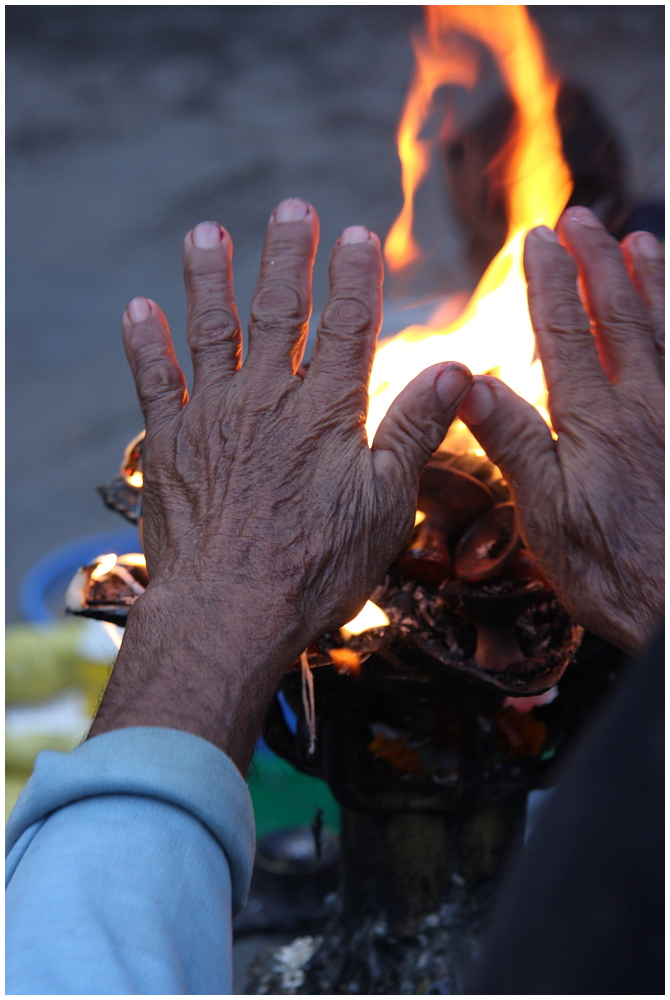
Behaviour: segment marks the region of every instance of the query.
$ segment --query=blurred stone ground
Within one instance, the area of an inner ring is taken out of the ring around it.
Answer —
[[[421,22],[421,7],[249,6],[21,6],[7,7],[7,171],[6,368],[7,372],[6,605],[9,622],[20,617],[16,590],[27,568],[48,550],[80,535],[123,527],[103,506],[92,487],[115,472],[125,443],[142,426],[120,339],[120,316],[129,297],[145,293],[160,302],[171,323],[179,357],[188,365],[184,333],[185,307],[181,281],[181,241],[186,230],[204,218],[217,218],[231,230],[235,246],[235,284],[241,316],[248,312],[267,216],[280,198],[299,193],[314,202],[321,216],[321,249],[315,275],[315,314],[326,300],[328,251],[344,225],[364,222],[384,237],[402,203],[394,135],[413,65],[408,33]],[[530,8],[542,28],[553,63],[561,74],[585,85],[620,132],[628,158],[630,188],[639,198],[663,194],[663,7],[600,6]],[[419,200],[421,236],[441,250],[431,258],[421,292],[459,289],[468,283],[443,193],[432,182]],[[408,290],[387,281],[387,296]]]

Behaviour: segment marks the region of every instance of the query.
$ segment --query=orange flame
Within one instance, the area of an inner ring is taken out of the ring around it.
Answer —
[[[476,81],[475,54],[466,49],[456,33],[474,36],[489,47],[516,107],[515,132],[503,166],[508,228],[506,243],[488,267],[465,310],[457,321],[446,327],[412,326],[379,347],[376,354],[370,384],[370,408],[366,427],[370,441],[391,402],[403,387],[425,368],[442,360],[462,360],[474,373],[493,370],[519,394],[534,404],[546,418],[546,391],[540,362],[534,359],[534,338],[528,313],[522,259],[524,236],[529,229],[542,224],[554,227],[571,193],[571,175],[563,158],[560,131],[554,115],[559,85],[546,63],[539,34],[522,5],[426,6],[426,38],[413,40],[417,66],[399,126],[398,147],[402,166],[403,208],[386,241],[385,256],[391,270],[406,266],[421,254],[412,236],[414,195],[429,166],[433,142],[420,138],[437,87],[448,83],[472,87]],[[447,443],[470,446],[474,441],[460,421],[452,430]]]

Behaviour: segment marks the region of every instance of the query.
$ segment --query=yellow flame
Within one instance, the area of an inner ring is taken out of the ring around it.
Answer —
[[[424,521],[427,515],[421,510],[417,510],[415,515],[415,519],[414,526],[416,527]]]
[[[143,484],[143,475],[142,471],[135,471],[127,476],[127,480],[130,485],[137,488],[142,488]]]
[[[546,389],[540,362],[534,359],[534,338],[528,312],[522,260],[524,237],[529,229],[541,224],[554,227],[571,193],[571,175],[563,158],[560,131],[554,115],[559,85],[545,62],[540,36],[523,5],[426,6],[426,38],[415,42],[416,68],[398,131],[398,147],[402,165],[403,209],[386,240],[385,255],[390,269],[401,268],[417,258],[420,252],[412,236],[414,194],[429,165],[431,144],[420,137],[436,88],[449,82],[472,87],[477,76],[473,54],[468,55],[454,31],[476,37],[490,48],[516,108],[515,130],[503,160],[504,186],[509,227],[505,245],[490,264],[463,314],[447,327],[412,326],[379,347],[376,354],[370,384],[370,406],[366,429],[370,441],[393,399],[421,370],[443,360],[459,360],[476,373],[493,371],[516,392],[534,404],[546,419]],[[452,437],[471,447],[475,443],[462,423],[455,428]]]
[[[113,569],[117,562],[117,555],[113,553],[100,556],[95,560],[96,564],[90,575],[91,580],[99,580],[108,574]]]
[[[134,566],[146,568],[146,556],[142,553],[127,553],[120,557],[118,560],[127,566]]]
[[[360,613],[340,629],[341,633],[345,639],[349,639],[354,635],[358,635],[365,631],[375,628],[384,627],[389,624],[389,619],[383,610],[369,600]]]

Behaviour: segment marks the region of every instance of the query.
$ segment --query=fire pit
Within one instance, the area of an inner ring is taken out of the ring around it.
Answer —
[[[459,992],[461,970],[473,957],[500,866],[523,829],[528,791],[545,784],[549,768],[614,674],[595,661],[592,636],[579,667],[573,662],[583,634],[569,619],[514,535],[504,484],[498,479],[480,493],[471,483],[483,484],[492,467],[470,455],[457,460],[441,453],[420,479],[419,509],[440,495],[447,514],[441,521],[435,508],[419,522],[407,547],[394,563],[374,600],[389,622],[357,633],[355,623],[314,643],[306,657],[313,674],[313,702],[305,683],[305,660],[283,679],[281,693],[299,720],[295,734],[289,728],[278,696],[272,704],[262,733],[269,746],[299,769],[326,780],[342,808],[342,880],[339,913],[303,953],[300,987],[282,988],[286,973],[274,953],[258,962],[251,976],[252,993],[352,993]],[[447,497],[460,488],[481,500],[467,520],[463,509],[452,513]]]
[[[262,731],[268,746],[298,769],[326,780],[342,809],[341,888],[337,915],[314,936],[260,959],[252,971],[251,989],[257,993],[458,992],[462,967],[476,954],[481,928],[494,893],[496,875],[515,838],[523,832],[528,792],[545,784],[554,761],[615,675],[611,656],[600,658],[600,645],[571,622],[517,536],[508,490],[498,471],[481,455],[437,452],[420,478],[419,512],[413,534],[362,614],[337,632],[320,636],[286,675],[279,691],[298,719],[296,731],[288,724],[279,694],[273,699]],[[143,556],[107,554],[78,572],[67,591],[69,611],[121,625],[148,582]],[[141,436],[130,444],[115,481],[99,490],[128,520],[141,522]]]

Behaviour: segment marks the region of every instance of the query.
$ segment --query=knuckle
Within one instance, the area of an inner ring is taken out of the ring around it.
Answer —
[[[545,294],[550,291],[555,294],[564,293],[575,284],[578,271],[576,263],[572,256],[561,245],[550,243],[541,243],[535,240],[531,253],[527,253],[524,257],[524,263],[529,266],[529,284],[539,286]]]
[[[185,387],[183,376],[175,366],[166,361],[158,361],[145,367],[137,373],[136,378],[138,397],[143,409],[150,407],[163,399],[173,397],[177,395],[183,395]]]
[[[619,244],[602,225],[597,227],[588,227],[586,230],[589,246],[593,249],[597,250],[598,257],[606,258],[610,263],[621,263],[621,254]]]
[[[231,247],[225,239],[217,250],[208,250],[204,254],[196,250],[194,257],[193,252],[194,248],[190,244],[184,262],[184,277],[188,289],[196,294],[206,293],[212,290],[219,289],[223,286],[229,289],[231,274]]]
[[[528,422],[517,421],[512,433],[506,434],[504,440],[496,439],[491,450],[491,456],[496,463],[504,465],[513,477],[525,466],[528,456],[533,452],[537,430]]]
[[[419,417],[407,411],[400,411],[390,425],[389,432],[391,442],[396,445],[396,451],[406,452],[409,447],[413,453],[419,451],[426,460],[439,445],[444,435],[444,428],[439,422],[427,416]]]
[[[308,320],[308,309],[297,289],[290,284],[282,282],[265,284],[254,296],[251,308],[251,321],[262,326],[284,325],[288,322],[293,326],[304,325]]]
[[[263,254],[263,265],[270,264],[270,266],[301,269],[305,267],[309,259],[314,238],[312,228],[301,225],[295,226],[276,225],[271,228]]]
[[[366,302],[354,296],[340,296],[330,300],[322,313],[320,325],[324,332],[348,336],[359,334],[370,328],[372,321],[371,312]]]
[[[191,313],[189,327],[192,333],[192,347],[196,349],[201,346],[216,345],[236,340],[239,332],[239,321],[235,311],[215,306],[210,307],[205,306],[193,309]]]
[[[378,245],[370,240],[366,243],[354,244],[347,244],[338,247],[333,259],[333,269],[339,280],[346,280],[347,274],[353,277],[361,274],[372,275],[378,272],[380,259]]]
[[[146,324],[137,324],[123,330],[124,344],[131,355],[139,359],[149,357],[155,357],[160,350],[164,349],[165,335],[154,326]]]
[[[589,323],[583,311],[576,301],[573,294],[572,302],[565,296],[558,297],[546,311],[544,325],[546,332],[559,338],[576,335],[590,335]]]
[[[612,289],[605,299],[600,320],[604,326],[614,328],[632,325],[638,329],[643,326],[643,316],[640,302],[632,286],[627,283],[618,282]]]

